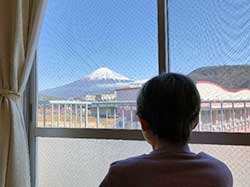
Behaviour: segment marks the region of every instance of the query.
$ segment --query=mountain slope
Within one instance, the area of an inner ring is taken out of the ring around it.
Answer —
[[[41,91],[39,94],[41,98],[52,98],[54,97],[63,99],[76,98],[82,98],[88,94],[93,95],[113,92],[115,90],[120,88],[135,87],[141,86],[146,80],[134,81],[107,68],[100,68],[95,71],[79,80],[73,82],[65,85],[54,88]],[[190,78],[196,82],[199,81],[207,81],[216,83],[220,85],[225,88],[231,89],[250,88],[250,65],[235,65],[231,66],[215,66],[205,67],[199,68],[195,70],[188,75]]]
[[[199,68],[191,72],[188,76],[193,80],[196,82],[199,81],[207,81],[216,83],[220,85],[225,88],[231,89],[250,88],[250,65],[227,65],[223,66],[215,66],[205,67]]]
[[[73,82],[65,85],[50,89],[44,90],[39,93],[39,95],[46,96],[64,98],[64,99],[75,98],[83,97],[88,94],[94,94],[109,93],[115,90],[116,89],[126,87],[129,83],[134,82],[128,78],[113,71],[107,68],[100,68],[95,71],[79,80]]]

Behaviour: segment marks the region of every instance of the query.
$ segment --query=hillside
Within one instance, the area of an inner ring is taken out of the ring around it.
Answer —
[[[130,79],[107,68],[99,68],[90,74],[83,77],[82,79],[54,88],[40,91],[39,95],[44,97],[45,98],[52,98],[54,97],[64,99],[75,98],[79,98],[83,97],[88,94],[93,95],[113,92],[115,90],[119,88],[129,87],[127,86],[134,81]]]
[[[136,81],[130,79],[107,68],[100,68],[90,74],[85,76],[81,79],[65,85],[60,86],[55,88],[44,90],[39,93],[40,99],[46,100],[49,99],[66,99],[79,98],[83,97],[88,94],[93,95],[106,93],[110,93],[117,89],[138,86],[142,85],[146,80],[142,80]],[[225,88],[231,89],[250,88],[250,65],[236,65],[230,66],[215,66],[205,67],[199,68],[187,75],[196,82],[199,81],[207,81],[216,83],[220,85]]]
[[[226,65],[224,66],[215,66],[205,67],[199,68],[193,71],[189,74],[188,75],[190,78],[196,82],[199,81],[208,81],[216,83],[220,85],[225,88],[231,89],[250,88],[250,65]]]

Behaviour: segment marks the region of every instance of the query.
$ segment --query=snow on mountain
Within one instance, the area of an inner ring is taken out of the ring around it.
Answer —
[[[79,80],[54,88],[45,90],[42,90],[39,94],[42,96],[56,97],[65,99],[72,98],[78,98],[83,97],[90,94],[93,95],[97,94],[110,93],[115,91],[116,89],[129,87],[129,84],[133,82],[133,81],[126,77],[107,68],[102,67],[104,68],[100,68],[88,75]]]
[[[113,71],[108,68],[104,67],[101,67],[90,74],[84,77],[83,80],[85,79],[92,80],[105,80],[122,81],[129,81],[130,79],[120,74]]]

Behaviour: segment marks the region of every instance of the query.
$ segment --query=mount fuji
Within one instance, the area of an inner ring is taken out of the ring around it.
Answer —
[[[129,78],[126,77],[113,71],[108,68],[104,67],[100,68],[96,70],[90,74],[84,77],[83,76],[83,80],[85,79],[86,80],[90,80],[94,81],[96,80],[101,81],[99,80],[103,81],[107,80],[112,81],[119,81],[117,82],[124,81],[129,81]]]
[[[125,76],[124,76],[105,67],[103,67],[98,69],[86,76],[81,79],[65,85],[50,89],[48,89],[40,91],[39,96],[53,97],[58,98],[66,99],[75,98],[81,98],[87,95],[92,95],[108,93],[112,92],[117,89],[122,88],[129,87],[129,85],[133,84],[134,81]]]

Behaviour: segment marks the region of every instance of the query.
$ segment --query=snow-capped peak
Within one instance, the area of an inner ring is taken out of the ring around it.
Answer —
[[[130,79],[109,69],[110,68],[102,67],[101,67],[85,77],[83,77],[91,80],[114,80],[125,81],[130,80]]]

